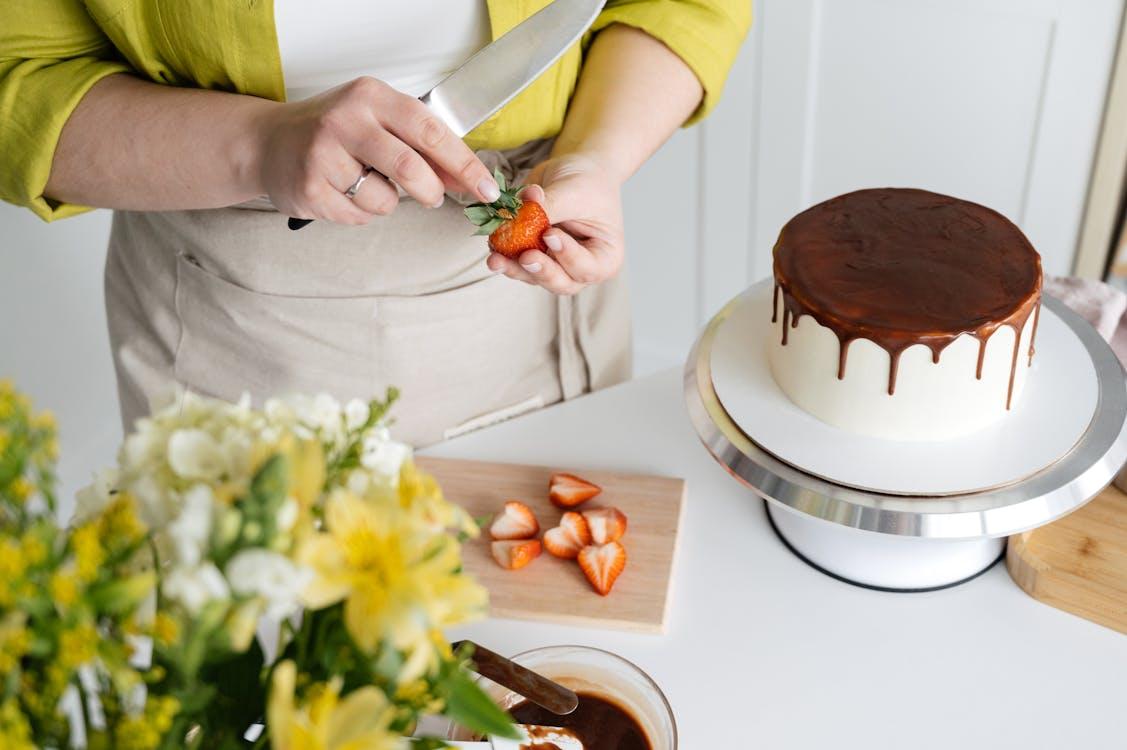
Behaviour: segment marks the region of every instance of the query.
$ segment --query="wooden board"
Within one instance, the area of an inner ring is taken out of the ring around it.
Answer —
[[[1079,510],[1055,522],[1032,531],[1010,537],[1007,552],[1007,566],[1013,579],[1030,595],[1045,603],[1127,634],[1127,495],[1114,487],[1109,487]]]
[[[490,553],[488,534],[464,544],[465,567],[491,592],[491,616],[664,633],[671,595],[671,578],[686,487],[682,479],[601,471],[588,471],[580,467],[544,467],[424,457],[417,457],[419,465],[438,479],[446,496],[476,516],[495,514],[507,499],[520,499],[534,511],[543,531],[556,525],[563,512],[548,502],[547,489],[551,473],[568,470],[601,486],[604,492],[582,507],[618,507],[628,516],[628,530],[622,542],[627,552],[627,565],[610,595],[603,598],[592,590],[575,561],[557,559],[546,552],[524,569],[512,572],[497,566]]]

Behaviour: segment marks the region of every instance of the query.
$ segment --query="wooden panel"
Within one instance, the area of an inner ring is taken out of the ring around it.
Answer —
[[[1030,595],[1043,602],[1127,634],[1127,495],[1112,486],[1081,509],[1051,524],[1010,538],[1007,553],[1007,565],[1012,577]]]
[[[572,471],[602,486],[605,491],[586,505],[619,507],[628,517],[628,531],[622,542],[628,557],[627,566],[610,595],[603,598],[593,591],[575,562],[556,558],[546,553],[525,568],[516,572],[500,568],[491,557],[487,535],[466,543],[464,550],[465,567],[491,592],[491,616],[660,633],[664,631],[671,596],[670,585],[686,486],[682,479],[611,472],[492,463],[419,456],[418,463],[438,478],[447,497],[477,516],[495,514],[506,499],[520,499],[532,508],[544,531],[556,525],[562,513],[547,500],[548,477],[555,471]]]

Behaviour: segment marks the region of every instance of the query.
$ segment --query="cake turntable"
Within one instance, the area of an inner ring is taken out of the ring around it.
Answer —
[[[861,437],[820,422],[789,402],[764,364],[769,324],[773,283],[769,279],[752,286],[717,313],[694,344],[684,372],[685,397],[691,421],[706,448],[732,476],[764,499],[769,519],[784,543],[802,559],[828,574],[854,584],[891,591],[932,590],[962,583],[986,570],[1003,554],[1007,536],[1051,522],[1083,505],[1107,485],[1127,461],[1127,379],[1111,348],[1088,323],[1057,300],[1043,296],[1042,327],[1037,343],[1038,372],[1012,415],[979,433],[946,441],[906,443]]]

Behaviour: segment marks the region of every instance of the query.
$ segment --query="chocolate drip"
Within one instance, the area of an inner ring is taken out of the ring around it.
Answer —
[[[1016,343],[1006,401],[1010,408],[1016,372],[1016,354],[1025,325],[1033,314],[1033,337],[1038,323],[1041,286],[1040,258],[1019,229],[999,214],[983,206],[924,191],[905,189],[860,190],[822,203],[798,215],[783,228],[774,251],[773,323],[776,319],[780,295],[783,309],[782,344],[787,344],[787,329],[795,326],[804,314],[835,333],[840,345],[838,379],[844,379],[850,342],[866,337],[890,354],[888,393],[894,395],[900,356],[910,345],[922,344],[931,348],[933,364],[939,362],[942,351],[962,334],[973,336],[979,343],[976,379],[982,378],[986,343],[1003,324],[1015,330]],[[1029,355],[1031,364],[1034,349],[1031,341]]]
[[[1034,311],[1033,326],[1028,355],[1028,362],[1027,366],[1031,366],[1033,357],[1035,353],[1035,343],[1039,320],[1039,315],[1041,306],[1039,303]]]
[[[777,316],[779,292],[779,287],[776,283],[774,286],[772,306],[772,315],[771,322],[774,323],[777,321]]]

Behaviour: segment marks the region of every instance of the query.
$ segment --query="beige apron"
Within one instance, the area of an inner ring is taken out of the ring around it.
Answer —
[[[399,439],[422,446],[626,379],[630,376],[630,310],[623,275],[568,298],[491,273],[484,263],[488,250],[451,199],[440,209],[427,209],[408,199],[391,215],[359,228],[319,222],[292,233],[278,212],[241,207],[179,212],[115,212],[106,267],[106,304],[124,425],[147,413],[149,402],[179,385],[202,394],[233,400],[248,391],[257,403],[274,394],[328,392],[341,399],[378,397],[391,384],[402,390],[393,431]],[[508,166],[506,155],[493,155],[492,161]]]

